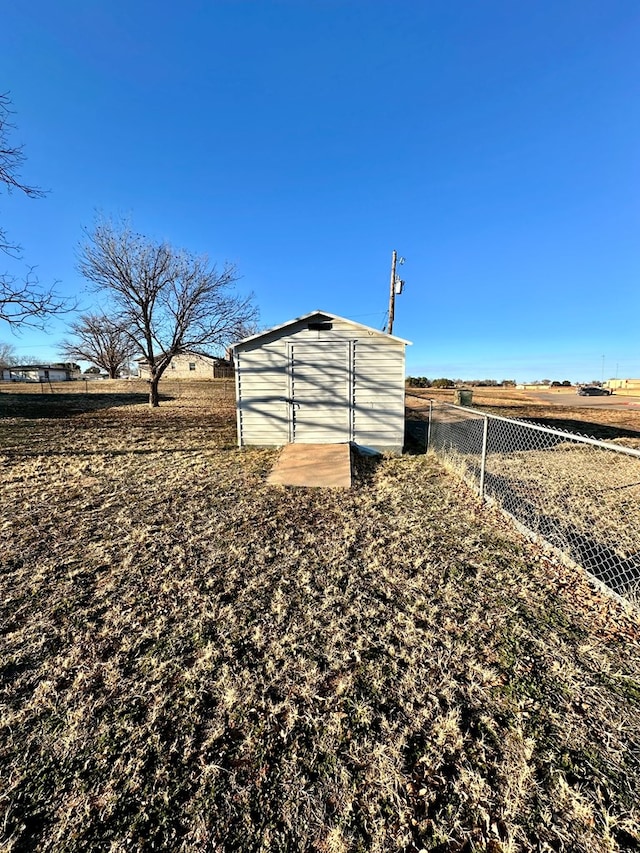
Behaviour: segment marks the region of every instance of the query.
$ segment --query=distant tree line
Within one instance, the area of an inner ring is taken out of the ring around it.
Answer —
[[[507,379],[500,381],[489,379],[466,380],[458,379],[439,378],[431,380],[426,377],[417,377],[409,376],[406,381],[407,387],[426,388],[453,388],[462,385],[477,387],[512,387],[516,385],[515,380]]]
[[[493,379],[476,379],[470,380],[439,378],[431,380],[426,377],[415,377],[411,376],[406,379],[406,384],[408,387],[421,388],[455,388],[463,385],[469,387],[515,387],[517,383],[512,379],[504,379],[500,381]],[[571,387],[572,383],[568,380],[559,381],[555,380],[544,379],[531,382],[527,384],[554,387]]]

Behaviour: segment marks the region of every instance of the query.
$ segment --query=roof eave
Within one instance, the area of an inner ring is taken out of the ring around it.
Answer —
[[[270,335],[278,331],[301,322],[307,321],[311,318],[320,316],[329,319],[341,319],[365,331],[370,332],[372,331],[378,334],[385,334],[381,331],[333,313],[317,309],[308,313],[245,338],[232,344],[229,349],[235,350],[236,348]],[[411,341],[392,335],[386,335],[384,336],[406,345],[412,345]]]

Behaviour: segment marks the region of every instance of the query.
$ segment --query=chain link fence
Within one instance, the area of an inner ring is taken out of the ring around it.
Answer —
[[[640,450],[633,449],[522,421],[486,414],[477,410],[431,401],[426,436],[428,449],[457,471],[483,498],[494,502],[528,533],[579,565],[614,592],[637,604],[640,600]]]

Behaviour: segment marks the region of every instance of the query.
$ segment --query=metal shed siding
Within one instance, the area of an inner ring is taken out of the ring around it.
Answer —
[[[332,315],[319,314],[332,324],[331,330],[312,330],[307,327],[312,315],[236,345],[234,352],[237,379],[238,433],[239,445],[278,446],[292,441],[353,441],[400,453],[404,440],[404,392],[405,342]],[[296,392],[296,356],[300,352],[306,361],[308,386],[313,388],[316,381],[318,390],[309,416],[304,432],[297,425],[302,423],[306,404],[293,406],[291,402]],[[350,388],[345,397],[345,418],[329,399],[331,376],[336,376],[336,359],[341,341],[348,356],[346,369]],[[323,370],[323,359],[331,352],[334,366]],[[317,372],[312,362],[314,350],[317,354]],[[327,378],[318,380],[325,373]]]
[[[383,339],[361,340],[356,343],[354,363],[355,386],[354,391],[354,433],[353,440],[360,444],[400,450],[404,441],[404,384],[405,360],[404,345],[389,340],[390,346]]]
[[[238,421],[239,445],[278,446],[289,442],[288,363],[286,342],[281,340],[247,351],[235,351],[235,360],[237,383]]]

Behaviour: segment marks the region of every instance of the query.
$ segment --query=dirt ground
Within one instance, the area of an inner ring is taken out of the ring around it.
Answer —
[[[289,489],[265,483],[278,451],[237,449],[232,389],[216,383],[164,385],[161,408],[150,412],[141,389],[130,383],[73,395],[0,390],[0,848],[4,851],[242,851],[506,853],[513,851],[624,851],[640,845],[640,634],[634,617],[592,588],[582,573],[558,565],[518,535],[432,458],[421,455],[355,460],[353,489],[336,491]]]

